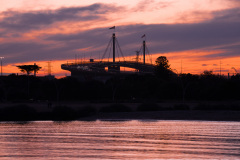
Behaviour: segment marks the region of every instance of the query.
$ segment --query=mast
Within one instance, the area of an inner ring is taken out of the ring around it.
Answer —
[[[113,44],[113,63],[115,63],[115,42],[116,36],[115,38],[115,34],[114,32],[112,36]]]
[[[146,47],[146,43],[144,39],[143,44],[143,62],[145,65],[145,55]]]

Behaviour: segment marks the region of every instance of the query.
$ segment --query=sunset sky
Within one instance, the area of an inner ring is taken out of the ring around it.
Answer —
[[[47,74],[47,61],[51,60],[53,74],[58,75],[69,75],[69,73],[60,69],[60,64],[74,61],[75,56],[84,59],[92,58],[99,59],[103,54],[111,37],[113,30],[108,30],[109,27],[116,26],[116,34],[124,56],[131,60],[135,54],[135,51],[140,49],[142,41],[141,36],[145,34],[149,52],[152,58],[152,63],[160,55],[166,56],[169,60],[172,70],[179,72],[198,74],[206,70],[213,70],[217,75],[221,67],[222,74],[240,72],[240,0],[132,0],[123,0],[119,1],[107,0],[41,0],[0,0],[0,57],[4,57],[3,62],[3,71],[5,74],[14,73],[21,73],[15,66],[21,64],[31,64],[36,63],[43,67],[39,74]]]

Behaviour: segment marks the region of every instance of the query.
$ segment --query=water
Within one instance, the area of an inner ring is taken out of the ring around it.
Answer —
[[[57,122],[33,122],[24,124],[10,123],[0,123],[0,159],[52,159],[131,159],[240,159],[240,122],[221,122],[199,121],[110,121],[100,121],[86,122],[78,121],[63,123],[58,123]]]

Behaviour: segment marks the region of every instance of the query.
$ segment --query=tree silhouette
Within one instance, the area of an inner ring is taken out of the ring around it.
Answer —
[[[169,62],[165,56],[160,56],[155,60],[157,61],[155,61],[157,66],[162,68],[169,69],[170,69],[170,67]]]
[[[30,85],[29,78],[30,72],[31,74],[34,70],[34,75],[36,76],[37,71],[39,71],[42,67],[39,66],[35,64],[33,65],[21,65],[17,66],[20,70],[21,72],[26,73],[27,73],[28,79],[27,89],[28,87],[27,91],[28,89],[28,97],[30,97]]]
[[[20,70],[21,72],[26,73],[28,74],[26,75],[30,75],[34,70],[34,73],[37,73],[42,67],[39,66],[35,64],[33,65],[21,65],[17,66]]]
[[[156,61],[156,75],[161,76],[163,78],[169,78],[169,74],[171,73],[171,70],[169,62],[165,56],[160,56],[156,59],[155,63]]]
[[[208,70],[210,71],[206,70],[199,76],[203,79],[208,80],[216,80],[220,78],[219,76],[214,74],[212,70]]]
[[[211,69],[210,71],[206,70],[200,75],[203,76],[209,77],[213,76],[213,71]]]

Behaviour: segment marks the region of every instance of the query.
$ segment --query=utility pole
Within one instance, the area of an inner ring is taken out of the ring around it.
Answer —
[[[0,57],[1,61],[1,77],[2,75],[2,59],[5,57]]]

